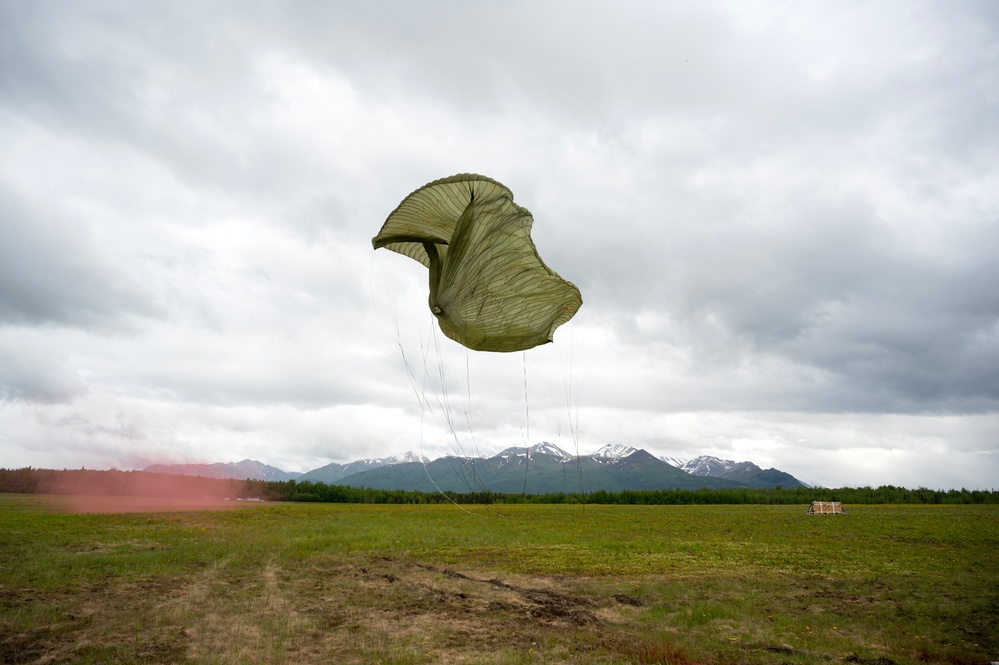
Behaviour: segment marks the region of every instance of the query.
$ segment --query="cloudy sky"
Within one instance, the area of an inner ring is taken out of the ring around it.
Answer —
[[[59,2],[6,0],[0,4],[0,466],[141,468],[152,463],[259,460],[291,471],[415,450],[432,457],[453,452],[487,453],[543,439],[582,453],[616,442],[683,459],[705,453],[779,468],[819,484],[999,488],[999,4],[992,2],[557,2]],[[535,216],[534,239],[547,264],[580,287],[585,305],[548,346],[519,354],[474,354],[433,331],[423,267],[370,244],[386,216],[408,193],[429,181],[462,171],[501,180]]]

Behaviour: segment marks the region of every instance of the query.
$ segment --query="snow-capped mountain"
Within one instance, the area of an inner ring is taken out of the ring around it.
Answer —
[[[401,455],[392,455],[382,458],[357,460],[344,464],[332,463],[305,473],[300,476],[297,480],[330,483],[337,482],[348,476],[386,466],[390,466],[407,463],[427,463],[429,459],[417,453],[411,451]]]
[[[616,443],[614,444],[606,444],[590,456],[600,461],[613,461],[625,458],[636,452],[636,448],[622,444]]]
[[[720,477],[736,469],[741,465],[752,464],[751,462],[737,462],[730,460],[725,460],[715,457],[706,455],[702,455],[688,461],[678,467],[692,475],[701,476],[709,476]]]
[[[386,464],[392,464],[416,462],[424,463],[430,461],[427,457],[411,451],[410,451],[400,456],[395,455],[391,455],[385,458],[382,458]]]
[[[682,469],[687,462],[687,460],[673,456],[663,455],[665,456],[659,456],[659,459],[663,461],[672,466]]]
[[[392,455],[382,458],[367,458],[353,461],[346,464],[345,467],[356,465],[368,468],[376,468],[382,466],[404,463],[417,462],[426,462],[430,459],[415,452],[410,451],[400,455]]]
[[[574,455],[549,442],[541,442],[527,447],[511,447],[489,457],[448,456],[433,461],[414,452],[374,459],[360,459],[345,464],[333,463],[303,474],[286,472],[254,460],[229,463],[174,465],[154,465],[144,470],[179,475],[198,475],[217,478],[308,481],[389,489],[418,489],[432,491],[443,488],[459,491],[478,491],[484,489],[500,492],[564,492],[606,490],[679,488],[684,489],[746,487],[797,487],[803,484],[788,473],[774,469],[762,469],[751,462],[736,462],[703,455],[688,461],[668,457],[656,457],[647,452],[619,443],[605,445],[594,453]]]
[[[655,457],[646,451],[619,445],[606,446],[596,453],[574,456],[552,444],[544,443],[528,447],[511,447],[489,458],[447,456],[425,464],[402,464],[383,467],[349,476],[340,481],[344,485],[376,489],[433,491],[448,490],[460,492],[491,491],[501,493],[534,494],[606,491],[712,488],[716,489],[758,486],[712,477],[695,477]]]
[[[560,459],[565,459],[574,458],[575,456],[563,450],[553,443],[547,442],[540,442],[527,448],[523,447],[510,447],[493,456],[502,458],[523,457],[529,452],[532,457],[536,455],[550,455]]]
[[[288,472],[255,460],[245,459],[239,462],[203,464],[178,464],[174,465],[154,464],[144,469],[144,471],[174,475],[200,476],[214,478],[226,478],[243,480],[248,479],[274,481],[283,481],[297,478],[302,474],[295,472]]]
[[[764,469],[749,461],[736,462],[732,460],[724,460],[716,457],[704,455],[693,459],[683,464],[680,468],[693,476],[722,478],[752,485],[767,486],[797,487],[806,485],[789,474],[774,468]]]

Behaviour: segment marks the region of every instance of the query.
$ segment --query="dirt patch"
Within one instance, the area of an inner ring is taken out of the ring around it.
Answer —
[[[300,613],[316,630],[316,641],[296,654],[300,663],[323,653],[327,659],[338,654],[335,649],[349,641],[355,647],[352,654],[367,653],[369,662],[409,658],[416,654],[432,663],[468,663],[495,662],[502,653],[516,659],[525,654],[543,655],[547,663],[587,662],[586,653],[599,645],[605,635],[630,630],[614,621],[619,604],[613,598],[577,593],[568,580],[553,577],[516,575],[499,577],[493,572],[463,571],[402,560],[375,557],[352,564],[330,559],[311,561],[313,574],[285,577],[289,596],[297,599]]]
[[[45,620],[0,633],[0,662],[57,662],[77,660],[160,663],[209,660],[224,665],[269,661],[279,656],[287,662],[310,663],[430,662],[454,665],[541,656],[549,664],[588,662],[588,655],[608,652],[607,644],[631,644],[629,626],[615,622],[615,611],[636,609],[610,596],[579,592],[569,579],[525,575],[497,576],[496,571],[462,571],[379,557],[346,560],[327,555],[290,565],[276,557],[248,567],[238,553],[231,553],[180,577],[164,576],[138,580],[110,579],[100,584],[48,592],[0,589],[0,608],[44,607]],[[664,649],[658,645],[642,645],[641,657]]]
[[[71,591],[50,591],[42,593],[26,590],[5,590],[0,596],[0,616],[7,617],[0,621],[0,663],[97,662],[126,662],[169,663],[183,661],[186,641],[180,627],[155,620],[154,608],[158,595],[170,586],[153,581],[148,584],[141,583],[116,585],[98,584],[78,587]]]
[[[856,654],[851,654],[844,659],[844,662],[851,663],[855,663],[861,665],[896,665],[895,661],[883,656],[880,656],[872,658],[865,658],[861,657]]]
[[[36,628],[7,635],[0,639],[0,663],[25,663],[34,662],[43,656],[46,652],[47,629],[41,628]]]
[[[549,589],[516,586],[496,578],[485,580],[477,579],[449,569],[444,569],[443,575],[450,577],[488,585],[494,589],[508,589],[532,605],[527,611],[528,615],[536,618],[563,619],[577,625],[593,624],[598,622],[596,615],[585,607],[592,607],[593,603],[584,598]]]
[[[643,602],[638,599],[628,595],[624,594],[614,594],[612,597],[620,604],[626,605],[634,607],[639,607],[643,606]]]

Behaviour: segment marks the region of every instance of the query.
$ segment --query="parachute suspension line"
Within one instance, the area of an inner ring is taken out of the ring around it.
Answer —
[[[431,325],[434,349],[437,360],[437,369],[440,382],[440,393],[437,400],[452,441],[452,449],[457,459],[457,466],[449,460],[451,469],[470,493],[478,490],[487,491],[483,484],[477,479],[473,461],[471,465],[460,441],[448,385],[447,371],[441,350],[437,326]]]
[[[424,374],[423,385],[419,387],[419,382],[416,377],[408,357],[401,339],[401,333],[397,327],[397,342],[406,372],[415,396],[421,408],[420,423],[419,451],[421,458],[424,458],[424,429],[427,410],[430,407],[426,400],[426,371]]]
[[[458,503],[444,491],[430,474],[424,453],[424,430],[427,413],[434,414],[434,407],[426,393],[430,376],[429,363],[429,341],[421,342],[423,365],[422,381],[418,379],[401,340],[401,331],[397,330],[397,341],[410,384],[421,408],[420,431],[420,447],[421,463],[428,479],[436,491],[450,503],[464,512],[481,517],[486,515],[468,510]],[[457,442],[457,437],[453,425],[453,419],[449,410],[445,405],[449,403],[446,397],[446,373],[443,361],[438,353],[438,374],[441,378],[442,384],[441,392],[445,397],[437,396],[436,401]],[[452,471],[460,478],[470,492],[475,492],[462,470],[451,464]],[[436,327],[431,326],[431,332],[438,352]],[[501,512],[492,509],[487,511],[502,515]],[[483,491],[487,490],[478,483]],[[459,456],[463,465],[464,460]]]
[[[528,383],[528,373],[527,352],[522,353],[523,363],[524,392],[525,400],[525,422],[527,443],[530,444],[530,413]]]
[[[551,380],[548,383],[549,400],[552,407],[556,430],[557,444],[561,449],[563,442],[563,415],[562,410],[564,406],[567,418],[571,418],[569,403],[570,388],[568,384],[564,361],[560,354],[559,359],[559,366],[562,378],[562,395],[558,394],[555,381]],[[567,465],[564,460],[560,464],[562,471],[564,493],[569,494],[569,487]],[[576,457],[578,463],[578,443],[576,449]]]
[[[481,455],[478,447],[478,443],[474,433],[474,429],[472,423],[472,407],[471,384],[472,384],[470,366],[470,356],[466,352],[465,359],[465,375],[466,397],[466,406],[465,410],[466,424],[468,428],[469,436],[473,444],[477,458]]]
[[[436,332],[436,328],[431,323],[431,330],[433,337],[433,342],[434,350],[437,361],[437,369],[440,386],[440,392],[438,396],[438,403],[440,407],[450,435],[454,442],[455,453],[461,455],[460,444],[454,427],[453,414],[450,405],[450,399],[448,391],[446,371],[443,359],[441,355],[439,340]]]
[[[402,340],[402,334],[399,319],[397,315],[392,317],[395,325],[396,341],[411,388],[420,407],[419,442],[419,451],[421,463],[429,480],[439,494],[452,503],[456,504],[437,484],[431,476],[427,467],[426,456],[424,452],[425,430],[428,411],[432,413],[433,409],[426,397],[426,391],[428,378],[426,350],[423,354],[423,365],[424,369],[422,379],[418,379],[415,372]],[[463,510],[462,506],[457,506]]]
[[[416,376],[405,350],[401,337],[401,332],[397,327],[397,341],[403,361],[410,383],[421,409],[419,447],[422,466],[429,481],[440,495],[462,511],[472,515],[479,515],[468,510],[459,504],[442,490],[429,472],[424,453],[424,429],[427,411],[433,412],[433,409],[426,396],[426,383],[428,376],[426,350],[423,355],[424,361],[423,381],[421,386]]]
[[[472,402],[470,356],[466,350],[465,359],[465,383],[466,391],[465,414],[469,437],[473,445],[475,456],[469,465],[473,484],[487,495],[490,491],[486,483],[486,478],[480,477],[481,467],[477,472],[476,465],[476,460],[481,460],[482,458],[472,424]],[[490,504],[484,504],[485,512],[505,517],[505,514]],[[464,467],[464,458],[461,463]],[[479,515],[485,516],[485,513]]]
[[[465,360],[465,377],[466,397],[464,413],[468,430],[468,434],[473,446],[475,453],[474,461],[482,458],[472,424],[471,374],[469,354],[466,351]],[[473,461],[471,465],[471,469],[474,483],[485,491],[489,491],[478,477],[476,470],[475,462]]]
[[[441,408],[443,412],[449,435],[452,441],[451,447],[458,461],[458,468],[452,462],[450,466],[468,491],[474,491],[473,487],[466,476],[464,470],[466,462],[466,455],[461,444],[455,423],[454,416],[447,384],[447,374],[444,361],[441,352],[439,338],[436,327],[432,326],[434,346],[437,359],[438,373],[441,388],[440,392],[442,400]]]
[[[575,365],[574,359],[576,348],[575,340],[573,336],[569,349],[569,360],[568,379],[565,383],[566,399],[568,414],[568,422],[572,439],[575,447],[578,479],[582,505],[585,506],[585,493],[583,481],[583,475],[579,451],[579,425],[578,421],[579,415],[578,391],[574,390],[575,375],[574,371]]]
[[[527,368],[527,355],[524,351],[522,354],[523,362],[524,396],[525,418],[525,473],[523,494],[526,495],[530,462],[530,416]]]
[[[434,480],[429,472],[425,458],[423,444],[424,446],[424,430],[426,411],[429,406],[428,402],[426,401],[425,390],[426,371],[424,371],[424,383],[422,391],[417,389],[418,383],[414,372],[406,354],[400,335],[399,346],[403,360],[410,382],[421,408],[419,447],[422,466],[429,480],[439,494],[457,507],[466,512],[470,512],[458,504],[441,489]]]
[[[562,411],[564,408],[568,435],[571,439],[574,454],[579,494],[583,495],[583,476],[579,446],[578,421],[579,408],[578,401],[578,393],[575,389],[574,353],[575,347],[574,339],[570,338],[569,350],[569,354],[558,354],[557,359],[562,380],[560,396],[557,386],[554,380],[550,385],[550,398],[554,407],[556,426],[560,445],[562,441],[563,429]],[[563,485],[567,494],[571,491],[568,477],[568,464],[562,464],[563,478]]]
[[[488,493],[488,489],[477,476],[474,461],[470,464],[459,437],[447,383],[446,365],[441,350],[438,330],[435,325],[431,325],[435,353],[437,358],[438,372],[441,388],[437,402],[444,414],[444,419],[447,424],[450,435],[453,440],[452,448],[458,461],[457,467],[454,463],[449,462],[450,469],[461,481],[470,494],[478,490]],[[491,512],[500,515],[504,514],[487,505],[484,506],[486,513],[477,513],[464,508],[443,492],[431,476],[425,462],[424,469],[430,481],[445,498],[464,512],[481,517]],[[470,409],[471,398],[469,362],[466,352],[466,393],[468,400],[465,411],[470,437],[472,432]]]
[[[437,362],[437,373],[440,386],[440,390],[437,396],[437,401],[447,428],[448,434],[452,442],[450,447],[462,465],[465,456],[456,430],[448,387],[447,372],[441,350],[436,327],[431,323],[431,333],[434,351]],[[471,491],[471,486],[462,472],[455,468],[451,462],[452,469],[461,480],[465,487]]]

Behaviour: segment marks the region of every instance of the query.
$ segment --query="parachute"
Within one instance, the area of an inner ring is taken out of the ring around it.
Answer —
[[[407,196],[389,216],[372,242],[374,249],[385,248],[416,260],[429,269],[429,306],[445,336],[475,351],[508,352],[523,351],[552,341],[555,330],[573,317],[583,302],[578,288],[550,269],[539,256],[530,235],[533,219],[529,211],[513,202],[513,193],[500,183],[482,175],[460,174],[430,182]]]

